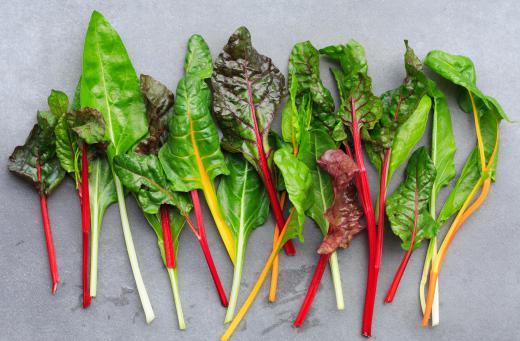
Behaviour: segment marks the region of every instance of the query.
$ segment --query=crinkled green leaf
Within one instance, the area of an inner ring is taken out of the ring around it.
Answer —
[[[302,100],[305,95],[309,95],[311,103],[312,113],[313,118],[312,123],[313,127],[326,129],[331,136],[337,141],[343,141],[346,137],[342,124],[341,118],[336,115],[334,101],[330,92],[324,85],[320,77],[319,52],[308,40],[294,45],[289,58],[289,77],[288,81],[292,89],[293,77],[297,82],[297,93],[295,97],[299,106]]]
[[[392,147],[394,140],[398,135],[400,127],[406,123],[416,112],[424,96],[426,95],[429,88],[429,81],[422,69],[422,64],[408,44],[405,39],[405,45],[406,49],[404,57],[404,64],[406,72],[406,76],[401,85],[397,88],[386,92],[381,95],[382,113],[381,118],[370,132],[370,138],[364,137],[367,143],[368,154],[372,162],[380,172],[383,157],[386,150]],[[414,146],[413,141],[405,141],[398,141],[402,145],[409,145]],[[396,163],[402,164],[410,154],[401,154],[405,158]],[[399,138],[405,138],[412,136],[408,134],[402,134],[402,130]],[[408,148],[408,153],[412,150]]]
[[[202,36],[196,34],[191,36],[188,42],[187,54],[186,54],[184,66],[184,70],[186,74],[192,74],[196,75],[202,79],[207,79],[211,77],[213,72],[213,69],[211,53],[209,48]]]
[[[149,125],[149,129],[148,136],[144,139],[140,141],[135,150],[139,153],[144,154],[157,154],[161,146],[166,142],[168,134],[168,122],[173,114],[174,102],[174,94],[164,85],[150,76],[146,75],[140,75],[140,86],[145,102]]]
[[[114,158],[114,169],[117,175],[125,187],[135,194],[140,205],[144,212],[154,214],[158,212],[161,204],[169,204],[178,207],[183,212],[189,212],[191,209],[191,204],[185,195],[172,190],[171,186],[167,179],[156,155],[146,155],[132,153],[128,154],[118,155]]]
[[[313,197],[309,195],[312,184],[312,177],[308,167],[295,156],[288,149],[278,149],[274,155],[274,161],[281,173],[284,179],[285,187],[292,205],[296,208],[298,225],[302,228],[305,218],[305,212],[313,203],[312,201]],[[300,240],[303,240],[303,236],[299,235]],[[295,222],[294,218],[290,222]]]
[[[67,114],[70,128],[84,141],[88,144],[95,144],[104,141],[105,127],[105,123],[102,114],[95,109],[89,108],[84,108],[77,111]]]
[[[270,155],[271,149],[268,139],[269,129],[278,105],[285,94],[285,80],[283,75],[270,58],[260,54],[253,48],[249,31],[244,27],[240,27],[233,34],[215,62],[212,79],[213,99],[213,111],[222,130],[224,136],[222,144],[223,148],[231,152],[242,152],[246,159],[258,168],[259,153],[257,144],[262,143],[266,155]],[[256,138],[255,128],[257,128],[260,139]],[[253,109],[256,117],[256,123],[253,117]]]
[[[394,192],[386,201],[386,213],[390,222],[393,233],[403,240],[401,245],[404,250],[409,250],[415,218],[415,198],[417,194],[417,218],[416,235],[413,246],[414,250],[420,247],[423,240],[432,238],[436,235],[440,225],[434,219],[431,215],[428,208],[436,175],[435,165],[428,154],[425,147],[421,147],[414,152],[411,157],[406,168],[406,178]]]
[[[95,10],[92,14],[86,35],[83,53],[83,72],[81,80],[81,107],[94,108],[102,113],[106,123],[105,139],[110,142],[107,150],[107,154],[110,161],[117,155],[127,152],[147,133],[148,127],[144,102],[141,94],[139,80],[122,41],[119,35],[105,18]]]
[[[38,112],[37,119],[38,123],[33,127],[24,145],[17,146],[9,157],[8,168],[10,171],[33,183],[37,190],[42,192],[48,194],[61,182],[65,174],[56,155],[55,138],[54,130],[57,120],[54,114],[50,112]],[[38,159],[40,164],[42,177],[42,182],[38,181],[37,168],[37,163]]]
[[[210,91],[208,85],[196,75],[188,74],[178,82],[176,96],[175,111],[169,125],[169,136],[166,144],[160,149],[159,156],[161,163],[168,178],[172,183],[175,190],[180,191],[189,191],[195,189],[203,189],[206,177],[212,180],[220,174],[229,174],[220,146],[218,132],[210,112]]]
[[[371,79],[368,75],[368,68],[363,47],[358,42],[351,40],[347,44],[331,46],[321,49],[320,53],[326,55],[340,63],[342,69],[332,69],[333,75],[336,81],[341,103],[339,110],[339,114],[345,124],[351,126],[352,122],[352,114],[353,108],[356,112],[356,119],[358,120],[360,129],[372,129],[381,116],[381,100],[372,93],[371,84]]]

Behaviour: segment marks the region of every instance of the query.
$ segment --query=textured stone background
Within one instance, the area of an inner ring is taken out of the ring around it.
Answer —
[[[23,142],[35,119],[36,109],[46,109],[46,98],[51,88],[62,89],[71,95],[81,70],[82,45],[91,10],[98,9],[110,20],[122,37],[138,72],[151,74],[174,89],[181,76],[187,38],[194,33],[203,34],[215,56],[239,24],[249,26],[257,50],[268,55],[286,73],[289,52],[294,43],[308,39],[320,47],[354,38],[364,44],[376,93],[398,86],[403,77],[403,39],[407,38],[421,58],[431,49],[441,49],[470,56],[475,61],[481,90],[497,98],[513,119],[518,119],[519,94],[520,7],[516,1],[322,1],[318,2],[264,1],[228,1],[216,5],[200,1],[84,1],[6,1],[0,3],[0,89],[2,129],[0,148],[1,237],[0,242],[0,339],[99,340],[165,339],[214,340],[223,332],[224,311],[220,306],[198,245],[188,230],[183,233],[179,258],[181,294],[188,330],[178,331],[168,278],[161,263],[154,236],[131,197],[126,200],[142,273],[157,317],[150,327],[145,324],[124,245],[117,207],[108,209],[101,236],[98,296],[88,310],[81,309],[81,254],[80,211],[71,181],[66,181],[50,198],[49,203],[60,273],[62,281],[55,297],[50,294],[48,269],[37,196],[30,187],[7,172],[6,160],[14,146]],[[402,255],[397,238],[387,233],[374,324],[374,338],[381,340],[509,340],[520,338],[516,316],[520,310],[519,227],[518,192],[520,188],[517,152],[520,141],[518,126],[503,124],[497,180],[486,203],[464,226],[453,243],[440,277],[441,307],[441,326],[426,331],[420,327],[418,286],[425,248],[414,253],[393,305],[382,306],[383,297]],[[337,312],[330,280],[326,274],[306,325],[297,331],[290,325],[301,302],[317,258],[315,251],[321,235],[309,221],[305,231],[306,244],[298,246],[297,258],[281,257],[280,285],[277,305],[267,304],[265,288],[236,333],[234,340],[299,338],[305,340],[359,339],[366,274],[366,239],[363,235],[354,241],[351,248],[339,253],[347,309]],[[272,234],[272,220],[253,234],[247,254],[241,302],[253,284],[270,249]],[[449,93],[458,148],[456,159],[459,169],[475,142],[471,117],[456,109],[451,85],[441,82],[441,87]],[[225,286],[230,288],[232,269],[210,217],[206,215],[209,242]],[[329,86],[333,88],[327,64],[322,62],[323,76]],[[369,169],[373,191],[377,190],[377,176]],[[401,179],[398,173],[391,188]]]

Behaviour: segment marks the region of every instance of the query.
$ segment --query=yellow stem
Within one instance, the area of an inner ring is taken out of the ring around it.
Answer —
[[[276,295],[278,278],[279,270],[279,258],[277,254],[273,263],[271,274],[271,278],[269,294],[268,300],[273,304],[276,300]],[[275,248],[276,242],[279,236],[279,232],[278,225],[276,225],[274,230],[273,239],[273,249]],[[286,196],[286,192],[284,191],[281,196],[280,200],[280,204],[283,210],[285,202]]]
[[[243,318],[258,294],[267,276],[282,245],[287,228],[287,226],[291,219],[295,210],[293,207],[286,222],[284,227],[280,233],[276,242],[276,244],[271,253],[260,275],[251,292],[247,298],[243,305],[221,338],[222,341],[228,340],[235,330]]]
[[[470,98],[473,110],[473,114],[475,123],[475,127],[477,139],[478,146],[482,170],[485,166],[486,168],[485,155],[483,141],[483,140],[480,127],[480,123],[476,106],[474,98],[471,92],[469,90],[468,92]]]

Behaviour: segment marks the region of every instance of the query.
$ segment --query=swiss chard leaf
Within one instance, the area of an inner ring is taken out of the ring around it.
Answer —
[[[37,190],[48,195],[63,179],[65,174],[56,155],[55,138],[54,129],[57,123],[57,117],[51,112],[38,112],[37,117],[38,122],[32,129],[24,145],[17,146],[9,157],[8,168],[10,171],[33,183]],[[37,166],[39,162],[41,169],[42,181],[38,181]]]
[[[149,132],[147,137],[139,142],[135,150],[139,154],[157,154],[160,148],[166,141],[168,133],[167,126],[170,118],[173,114],[174,100],[174,94],[164,85],[150,76],[146,75],[140,75],[140,86],[145,102],[149,125]]]
[[[178,252],[179,240],[180,235],[185,224],[186,220],[184,216],[177,208],[173,207],[169,207],[169,217],[171,233],[175,254],[179,253]],[[160,250],[161,256],[164,264],[166,267],[166,262],[165,253],[163,232],[161,220],[161,216],[160,212],[156,213],[157,214],[143,213],[146,219],[156,234],[158,246]]]
[[[105,157],[99,156],[90,162],[89,183],[90,208],[92,224],[92,230],[96,229],[98,233],[102,225],[103,218],[107,208],[117,201],[117,197],[116,190],[112,174],[108,162]]]
[[[423,146],[414,152],[411,157],[406,168],[406,178],[394,192],[386,201],[386,212],[391,224],[392,231],[401,238],[402,242],[401,246],[405,250],[409,250],[415,218],[416,205],[415,201],[417,196],[417,217],[416,234],[413,246],[414,250],[420,247],[422,240],[432,238],[436,235],[440,225],[435,220],[431,215],[428,208],[436,175],[436,170],[433,162]]]
[[[271,59],[258,53],[252,46],[250,32],[244,27],[240,27],[233,34],[215,62],[213,75],[211,81],[214,94],[213,101],[213,111],[221,127],[224,137],[222,142],[223,148],[231,152],[240,152],[261,172],[258,165],[259,155],[258,144],[262,144],[266,155],[271,155],[271,147],[268,140],[269,129],[278,105],[285,94],[285,78],[278,68],[273,64]],[[257,138],[256,131],[258,131],[259,138]]]
[[[191,36],[188,42],[188,48],[187,53],[185,58],[184,69],[186,74],[193,74],[197,76],[202,79],[208,79],[212,76],[213,70],[212,59],[210,50],[207,44],[203,38],[199,35],[196,34]]]
[[[355,235],[363,230],[364,226],[359,221],[363,214],[363,210],[359,205],[357,201],[356,188],[352,182],[356,174],[359,170],[355,162],[347,155],[342,151],[338,149],[330,149],[323,154],[317,162],[318,166],[329,174],[332,180],[332,184],[334,195],[334,199],[331,205],[327,209],[325,213],[325,217],[329,223],[329,230],[318,250],[319,254],[329,254],[335,251],[339,247],[346,248]]]
[[[145,106],[140,90],[139,80],[122,41],[119,35],[105,18],[99,12],[93,11],[86,35],[83,53],[83,73],[81,79],[81,107],[93,108],[101,112],[106,122],[105,139],[110,142],[107,153],[110,163],[114,156],[126,152],[147,133],[148,129]]]
[[[274,161],[283,176],[286,190],[290,200],[297,213],[297,221],[293,218],[289,224],[290,225],[296,223],[301,231],[305,218],[305,213],[313,203],[312,201],[313,197],[308,195],[312,185],[312,177],[308,167],[295,156],[292,152],[284,148],[276,151],[274,155]],[[303,241],[303,236],[300,231],[298,238]]]
[[[144,155],[133,153],[115,156],[114,161],[114,169],[117,175],[125,187],[135,194],[140,205],[145,213],[156,214],[162,204],[167,204],[175,206],[179,208],[181,212],[186,213],[190,211],[192,207],[190,202],[187,197],[183,194],[173,191],[171,185],[168,181],[164,173],[157,155]]]
[[[368,68],[363,47],[358,42],[351,40],[347,44],[331,46],[321,49],[320,53],[326,55],[340,63],[342,69],[331,69],[336,82],[340,97],[340,103],[339,113],[344,123],[350,126],[352,125],[352,111],[356,109],[356,118],[362,130],[372,129],[381,116],[381,100],[372,93],[371,86],[372,81],[368,74]]]
[[[346,137],[340,117],[336,116],[334,101],[330,92],[323,84],[320,78],[319,52],[308,40],[294,45],[289,58],[289,77],[288,81],[291,91],[291,101],[296,103],[298,106],[302,104],[303,99],[308,96],[311,103],[312,115],[314,119],[311,126],[318,128],[325,128],[335,141],[343,141]],[[297,91],[293,98],[292,88],[295,79]]]
[[[428,112],[421,118],[425,121],[417,122],[417,115],[414,115],[419,107],[424,95],[426,95],[428,90],[429,81],[422,70],[422,64],[408,44],[405,39],[405,45],[406,49],[404,57],[404,64],[406,72],[406,76],[401,85],[397,88],[386,92],[381,95],[382,111],[382,115],[380,119],[371,131],[366,145],[367,149],[371,149],[368,154],[373,164],[381,171],[381,165],[384,153],[387,149],[392,148],[393,143],[398,138],[402,140],[397,142],[400,145],[410,145],[412,148],[418,140],[407,141],[407,138],[411,138],[413,134],[403,134],[399,127],[405,124],[410,119],[425,126]],[[407,147],[407,153],[398,156],[402,159],[396,162],[394,154],[390,154],[394,159],[394,164],[402,164],[407,158],[412,149]],[[406,132],[412,131],[417,128],[408,124]],[[420,130],[422,136],[424,129]]]

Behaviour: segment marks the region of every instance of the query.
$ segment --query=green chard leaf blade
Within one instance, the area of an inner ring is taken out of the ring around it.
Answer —
[[[223,148],[231,152],[240,152],[257,168],[259,159],[258,144],[262,143],[266,156],[271,154],[271,147],[268,140],[269,129],[278,106],[281,100],[285,95],[285,78],[278,68],[273,64],[271,59],[258,53],[252,46],[250,32],[244,27],[240,27],[233,34],[215,62],[213,75],[211,79],[213,93],[213,112],[222,130],[224,137],[222,142]],[[253,118],[253,105],[255,110],[256,122]],[[261,139],[257,139],[255,131],[256,129]]]
[[[68,111],[68,106],[69,104],[67,95],[63,92],[58,90],[51,90],[51,93],[48,98],[48,103],[50,110],[56,117],[58,119],[65,115]]]
[[[140,90],[139,81],[121,38],[107,20],[99,12],[93,11],[86,35],[83,54],[83,73],[81,79],[81,106],[96,109],[102,113],[106,123],[105,139],[110,142],[107,150],[107,154],[110,162],[117,155],[128,151],[146,134],[148,130],[145,106]]]
[[[308,40],[294,45],[289,58],[289,77],[288,82],[292,87],[293,79],[297,80],[296,83],[297,92],[294,96],[298,99],[297,104],[300,105],[303,98],[307,95],[310,97],[313,120],[312,121],[312,126],[318,128],[325,128],[335,141],[343,141],[346,137],[341,120],[335,112],[335,108],[334,101],[330,92],[324,85],[320,77],[319,52]]]
[[[145,102],[149,125],[149,132],[147,137],[139,142],[135,149],[136,152],[142,154],[157,154],[161,146],[166,142],[168,134],[168,122],[173,114],[174,104],[174,94],[162,83],[147,75],[140,75],[140,86]]]
[[[81,139],[88,144],[95,144],[104,141],[105,129],[105,123],[102,114],[95,109],[89,108],[82,108],[67,115],[68,123],[70,127],[77,135]]]
[[[107,208],[113,203],[117,202],[117,197],[116,190],[112,174],[107,159],[100,156],[90,162],[89,181],[90,209],[91,212],[92,228],[97,226],[98,232],[102,225],[103,218]]]
[[[372,81],[368,74],[368,68],[364,50],[361,44],[353,40],[344,45],[329,46],[320,50],[320,53],[326,55],[340,63],[342,69],[331,69],[337,84],[341,105],[340,103],[339,113],[344,123],[350,126],[352,125],[352,110],[356,109],[356,118],[359,123],[359,129],[368,130],[372,129],[381,116],[381,100],[372,93],[371,85]]]
[[[264,224],[269,213],[269,203],[267,195],[262,182],[255,169],[242,157],[238,155],[228,155],[228,161],[229,175],[223,177],[220,182],[217,192],[217,197],[222,209],[222,211],[237,240],[241,234],[246,240],[251,231],[256,227]]]
[[[154,214],[158,212],[161,205],[166,204],[172,205],[178,207],[181,211],[186,213],[191,210],[191,204],[187,197],[183,194],[173,191],[164,173],[157,155],[144,155],[133,153],[115,156],[114,161],[114,169],[117,175],[125,187],[135,194],[142,209],[145,213]]]
[[[309,196],[309,191],[312,185],[312,177],[309,169],[306,164],[297,159],[290,150],[284,148],[276,151],[274,155],[274,161],[277,167],[280,171],[284,179],[285,187],[292,205],[295,207],[297,215],[297,219],[292,219],[288,225],[297,224],[298,228],[295,230],[296,236],[291,237],[297,237],[303,242],[303,236],[301,233],[305,218],[305,213],[313,203],[312,201],[313,197]],[[288,238],[287,233],[284,238]]]
[[[406,168],[406,178],[394,192],[386,201],[386,212],[391,225],[392,230],[402,241],[401,247],[405,250],[409,250],[415,218],[415,197],[417,193],[417,210],[418,214],[417,219],[416,235],[413,248],[416,249],[420,247],[423,240],[432,238],[436,235],[440,225],[431,215],[428,208],[436,175],[435,165],[428,154],[425,147],[421,147],[414,152],[411,157]]]
[[[354,160],[339,149],[330,149],[323,154],[318,161],[318,166],[329,174],[332,180],[332,185],[334,194],[332,203],[325,213],[325,217],[329,223],[329,228],[318,250],[319,254],[329,254],[335,251],[339,247],[346,248],[349,244],[355,235],[362,231],[365,227],[359,221],[363,214],[363,210],[360,206],[357,199],[357,191],[355,186],[353,180],[359,169]]]
[[[187,53],[185,58],[184,69],[186,74],[193,74],[197,76],[202,79],[209,79],[212,75],[213,71],[212,58],[210,50],[207,44],[201,35],[196,34],[191,36],[188,42]]]
[[[180,80],[177,87],[175,109],[169,125],[169,136],[167,142],[159,151],[159,158],[166,174],[176,191],[189,191],[195,189],[202,189],[210,184],[215,177],[222,174],[229,174],[223,154],[220,148],[218,131],[210,112],[210,90],[206,82],[196,75],[188,74]]]
[[[17,175],[29,181],[40,191],[48,195],[63,179],[65,174],[56,155],[55,136],[54,130],[57,123],[57,117],[51,112],[38,112],[37,117],[38,122],[32,129],[24,144],[15,148],[8,161],[8,169]],[[38,161],[41,168],[42,182],[38,181],[37,166]]]
[[[434,102],[434,112],[432,120],[432,130],[431,157],[436,169],[437,173],[433,187],[433,197],[437,198],[440,189],[448,184],[456,176],[455,162],[454,158],[456,151],[456,147],[451,120],[451,116],[446,98],[444,94],[433,81],[430,81],[430,93]]]
[[[422,64],[408,44],[405,39],[405,45],[404,64],[406,72],[406,76],[401,85],[397,88],[386,92],[381,95],[382,111],[382,116],[370,132],[370,137],[365,137],[367,148],[371,150],[368,154],[372,162],[380,172],[381,164],[386,149],[393,148],[396,139],[401,139],[398,144],[413,147],[418,140],[407,141],[406,139],[412,137],[416,137],[411,134],[404,134],[399,128],[403,125],[407,124],[408,120],[417,120],[417,110],[423,102],[429,88],[429,81],[422,69]],[[394,157],[394,163],[402,164],[408,157],[412,149],[408,148],[406,153],[399,155],[401,160],[396,160],[393,153],[391,156]],[[425,127],[428,115],[427,111],[425,116],[420,117],[425,121],[416,123],[422,123]],[[424,129],[420,131],[422,136]]]

